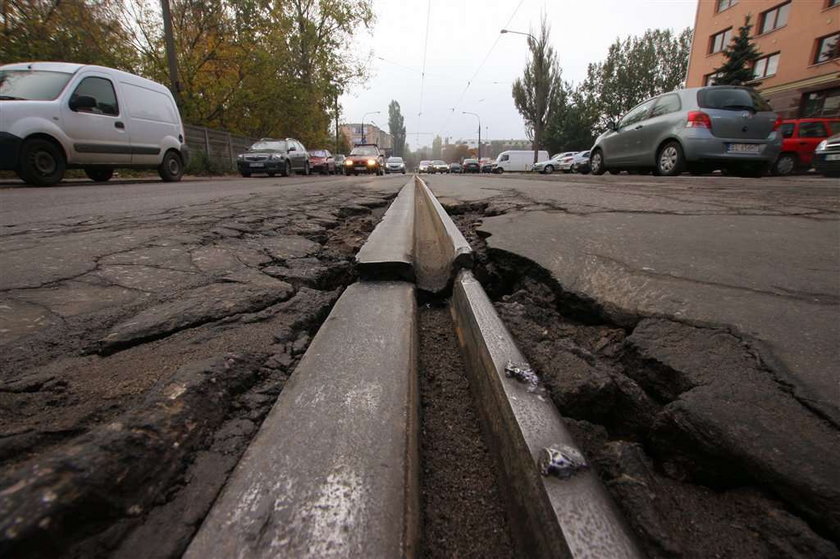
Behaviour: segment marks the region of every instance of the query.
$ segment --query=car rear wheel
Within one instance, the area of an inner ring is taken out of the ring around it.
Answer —
[[[305,161],[304,167],[302,173],[305,177],[306,176],[310,175],[310,166],[308,160],[306,163]]]
[[[681,145],[675,141],[669,141],[661,147],[657,156],[656,167],[656,174],[660,176],[675,176],[681,174],[685,167],[685,157]]]
[[[165,155],[162,162],[158,169],[159,175],[164,182],[176,182],[180,181],[183,175],[184,169],[180,155],[175,150],[168,150]]]
[[[87,176],[92,180],[96,182],[105,182],[111,179],[114,172],[114,168],[98,168],[94,167],[92,168],[85,168],[84,171]]]
[[[27,183],[37,186],[52,186],[62,180],[67,165],[63,154],[56,144],[48,140],[39,138],[34,138],[25,141],[21,147],[20,158],[19,176]]]
[[[601,150],[596,150],[592,152],[590,159],[590,170],[593,175],[602,175],[606,172],[606,168],[604,164],[603,155]]]
[[[290,176],[292,172],[292,169],[291,164],[289,160],[286,160],[284,165],[284,169],[282,175],[286,177]]]
[[[551,165],[547,165],[546,167],[545,165],[544,172],[546,174],[552,174],[554,170],[553,166]]]
[[[782,176],[793,174],[796,169],[797,163],[796,157],[793,154],[785,153],[780,155],[772,166],[771,171],[773,175]]]

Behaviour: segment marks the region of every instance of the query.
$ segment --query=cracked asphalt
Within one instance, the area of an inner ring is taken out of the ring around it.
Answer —
[[[791,385],[800,399],[836,425],[840,425],[840,278],[840,186],[836,181],[816,176],[751,179],[683,176],[671,179],[647,176],[509,175],[485,177],[463,176],[429,176],[429,185],[443,203],[486,202],[491,217],[484,219],[480,233],[488,236],[488,247],[520,255],[548,270],[564,290],[594,301],[618,324],[638,316],[674,318],[694,325],[722,327],[745,336],[767,349],[762,355],[784,383]]]

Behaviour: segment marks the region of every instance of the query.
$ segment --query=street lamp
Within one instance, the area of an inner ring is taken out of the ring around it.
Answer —
[[[361,123],[362,133],[362,144],[366,143],[365,140],[365,135],[364,120],[366,116],[373,114],[379,114],[382,112],[380,111],[374,111],[372,112],[368,112],[363,115]]]
[[[477,117],[478,121],[478,150],[477,157],[480,162],[481,156],[481,127],[480,116],[477,114],[472,112],[462,111],[462,114],[467,114],[472,115]]]
[[[520,32],[506,29],[501,29],[500,33],[503,34],[510,33],[514,34],[518,34],[530,37],[535,43],[537,41],[535,37],[529,33],[524,32]]]

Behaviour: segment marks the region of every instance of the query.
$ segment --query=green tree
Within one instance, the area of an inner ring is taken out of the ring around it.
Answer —
[[[542,147],[544,130],[558,104],[558,96],[562,87],[561,70],[554,49],[548,43],[550,30],[546,17],[543,16],[538,37],[529,36],[528,43],[531,54],[531,58],[526,65],[522,78],[517,78],[512,87],[512,93],[515,105],[524,119],[529,136],[533,139],[534,155],[534,164],[538,158],[538,150]]]
[[[388,109],[389,118],[388,120],[389,132],[392,137],[393,147],[393,155],[398,156],[403,156],[405,151],[406,133],[406,129],[404,123],[404,119],[401,113],[400,105],[396,100],[392,100]]]
[[[740,85],[753,81],[755,77],[753,68],[754,64],[762,55],[753,42],[750,32],[752,26],[749,13],[745,18],[744,25],[740,26],[738,34],[723,51],[725,60],[722,66],[715,69],[715,85]]]
[[[681,87],[687,68],[692,32],[688,27],[677,36],[669,30],[648,30],[641,36],[617,39],[610,47],[605,61],[589,64],[586,77],[576,90],[581,102],[577,103],[584,118],[593,118],[593,127],[596,132],[606,129],[607,122],[617,120],[631,108],[648,98]]]
[[[442,138],[438,135],[433,139],[431,153],[431,159],[441,159],[442,155]]]

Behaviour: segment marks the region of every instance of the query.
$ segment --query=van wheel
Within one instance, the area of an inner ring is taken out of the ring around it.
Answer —
[[[168,150],[165,154],[162,162],[158,169],[161,179],[165,182],[176,182],[180,181],[183,175],[184,169],[180,155],[175,150]]]
[[[786,153],[780,155],[772,166],[771,171],[773,175],[782,176],[790,175],[795,171],[797,162],[796,157],[792,154]]]
[[[503,172],[503,168],[499,167],[498,167],[492,171],[494,172],[492,173],[497,174],[502,174]]]
[[[591,153],[590,162],[590,170],[593,175],[602,175],[606,172],[606,168],[604,164],[603,155],[600,149],[596,149]]]
[[[675,176],[681,174],[685,167],[685,157],[681,145],[675,141],[669,141],[662,146],[658,153],[656,163],[656,174],[660,176]]]
[[[96,182],[105,182],[111,179],[114,172],[114,168],[102,168],[88,167],[84,169],[85,174],[92,180]]]
[[[38,138],[32,138],[24,142],[21,148],[19,175],[25,182],[37,186],[52,186],[62,180],[66,167],[66,161],[63,153],[59,147],[49,140]]]

